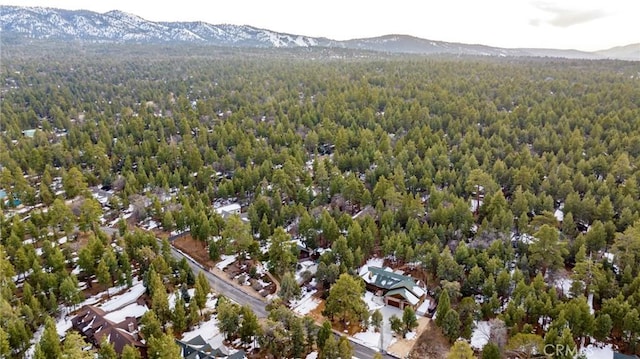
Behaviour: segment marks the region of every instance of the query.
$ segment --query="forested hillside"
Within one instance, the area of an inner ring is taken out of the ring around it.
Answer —
[[[625,354],[640,353],[640,71],[638,62],[389,56],[323,50],[280,52],[181,47],[170,49],[155,46],[66,48],[27,54],[25,49],[3,45],[0,81],[2,96],[0,119],[0,190],[4,191],[0,212],[0,284],[0,356],[21,356],[34,332],[63,304],[75,303],[63,289],[66,282],[95,271],[85,261],[82,273],[72,272],[71,250],[51,250],[51,234],[95,230],[135,206],[138,220],[153,218],[166,232],[190,230],[193,237],[205,243],[213,260],[223,253],[242,252],[265,256],[279,273],[281,253],[261,253],[257,248],[292,227],[308,248],[332,248],[319,257],[318,281],[328,289],[342,273],[352,274],[373,255],[413,268],[440,302],[435,319],[447,339],[470,338],[475,321],[502,322],[506,331],[489,339],[503,352],[521,353],[548,343],[580,348],[590,343],[609,343]],[[227,240],[226,223],[214,209],[215,201],[236,199],[247,213],[253,237],[243,244]],[[116,192],[107,205],[110,219],[90,199],[75,207],[67,201],[80,197],[92,198],[87,189],[96,186]],[[147,267],[149,261],[133,233],[127,233],[126,258]],[[111,283],[124,283],[126,270],[113,263]]]

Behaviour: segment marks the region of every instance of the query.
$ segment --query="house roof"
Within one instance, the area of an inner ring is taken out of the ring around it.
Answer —
[[[390,268],[385,268],[369,266],[367,272],[363,274],[363,279],[368,283],[378,288],[384,289],[388,291],[384,296],[395,295],[400,295],[413,305],[417,304],[426,293],[424,289],[419,286],[412,277],[407,276],[393,272]]]
[[[421,300],[408,290],[404,288],[397,288],[399,289],[395,289],[391,290],[385,294],[385,297],[392,296],[400,296],[403,298],[412,305],[415,305]]]
[[[245,352],[241,350],[232,354],[228,354],[228,350],[223,346],[218,348],[214,348],[199,335],[186,342],[176,339],[176,343],[181,346],[183,358],[188,359],[226,358],[237,359],[246,358]]]
[[[367,272],[363,277],[366,282],[380,288],[389,290],[401,287],[411,288],[416,285],[415,281],[410,277],[393,272],[384,268],[369,266]]]
[[[117,353],[121,353],[124,346],[129,345],[136,347],[144,347],[145,345],[137,339],[137,337],[129,330],[136,330],[138,326],[136,318],[128,317],[119,323],[115,323],[105,318],[105,311],[99,308],[92,306],[85,306],[80,309],[79,314],[70,320],[73,328],[79,331],[91,341],[95,344],[100,344],[105,337],[113,345]]]
[[[231,203],[233,204],[226,205],[215,209],[216,212],[221,215],[226,212],[229,213],[231,213],[242,210],[240,204],[236,203]]]

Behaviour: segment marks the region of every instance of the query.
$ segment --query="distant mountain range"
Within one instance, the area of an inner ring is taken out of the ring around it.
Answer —
[[[540,49],[511,49],[472,44],[454,43],[430,40],[404,35],[388,35],[379,37],[339,41],[322,38],[276,32],[245,25],[215,25],[203,22],[154,22],[117,10],[104,13],[81,10],[77,11],[39,7],[0,6],[1,37],[5,39],[23,40],[38,39],[85,41],[96,43],[197,43],[220,46],[270,48],[316,47],[333,47],[385,52],[390,53],[441,54],[495,56],[524,56],[596,59],[610,58],[640,61],[640,43],[594,52],[587,52],[575,50]]]

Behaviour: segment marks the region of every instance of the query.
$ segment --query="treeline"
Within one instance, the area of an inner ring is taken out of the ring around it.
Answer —
[[[187,50],[183,56],[92,55],[73,57],[58,54],[51,59],[10,57],[3,59],[2,141],[0,145],[1,189],[26,204],[54,203],[57,196],[47,192],[46,176],[68,178],[71,171],[80,172],[87,186],[107,186],[118,191],[110,206],[123,211],[143,193],[153,201],[144,214],[160,222],[165,229],[191,229],[195,237],[212,244],[228,225],[212,209],[217,199],[236,199],[245,204],[250,221],[250,234],[223,246],[209,246],[213,256],[238,250],[256,254],[257,243],[275,237],[279,244],[287,242],[282,229],[293,224],[308,247],[333,247],[320,258],[320,282],[329,287],[343,272],[351,273],[375,252],[422,269],[435,297],[446,291],[460,322],[456,329],[468,337],[473,320],[499,317],[506,323],[511,339],[519,332],[544,337],[554,328],[559,337],[566,330],[576,344],[585,336],[616,342],[629,352],[636,351],[640,326],[637,309],[640,305],[640,215],[638,159],[640,155],[640,91],[636,62],[574,60],[395,57],[341,61],[307,56],[265,59],[234,54],[189,57]],[[586,301],[591,293],[595,312],[572,317],[563,302]],[[276,268],[288,268],[291,257],[275,250],[267,256]],[[572,293],[557,293],[553,281],[563,275],[573,279]],[[576,329],[576,321],[608,321],[612,324],[596,335],[594,326]],[[180,191],[168,204],[157,195],[175,189]],[[3,243],[11,236],[12,226],[3,226]],[[33,138],[24,137],[22,130],[38,128]],[[370,215],[352,217],[367,207]],[[23,232],[14,243],[30,238]],[[14,264],[13,252],[6,256]]]

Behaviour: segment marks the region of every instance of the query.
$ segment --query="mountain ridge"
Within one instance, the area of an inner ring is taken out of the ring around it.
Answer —
[[[470,55],[483,56],[521,56],[596,59],[613,58],[627,60],[640,60],[640,43],[591,52],[569,49],[504,48],[478,44],[468,44],[425,39],[410,35],[395,34],[338,41],[323,37],[315,37],[274,31],[249,25],[213,24],[202,21],[155,22],[120,10],[113,10],[103,13],[99,13],[87,10],[69,10],[47,7],[29,7],[0,5],[0,34],[13,36],[22,39],[77,40],[98,43],[125,43],[129,42],[144,43],[197,43],[221,46],[267,48],[318,47],[332,47],[393,53]]]

